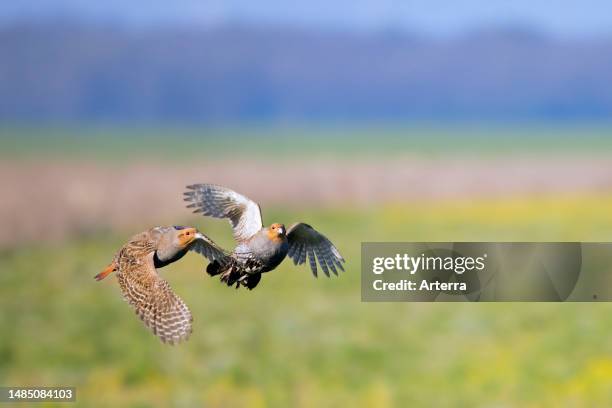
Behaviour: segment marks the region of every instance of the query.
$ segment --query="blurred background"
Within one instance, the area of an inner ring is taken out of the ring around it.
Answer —
[[[612,7],[607,1],[411,1],[377,0],[282,2],[277,0],[149,1],[22,0],[0,3],[0,385],[77,386],[77,406],[378,406],[609,406],[612,402],[612,307],[607,304],[369,304],[360,302],[360,242],[365,241],[612,241]],[[147,332],[120,296],[114,278],[97,283],[93,279],[130,235],[156,225],[194,225],[228,248],[233,244],[228,224],[192,215],[181,200],[185,184],[211,182],[234,188],[262,204],[265,223],[306,221],[333,239],[347,260],[346,272],[338,278],[312,278],[308,269],[287,264],[265,276],[256,291],[231,290],[204,275],[204,262],[194,254],[161,272],[191,308],[195,319],[192,339],[176,348],[165,346]]]

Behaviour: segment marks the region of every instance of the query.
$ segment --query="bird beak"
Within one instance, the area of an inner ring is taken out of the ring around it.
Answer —
[[[195,236],[195,239],[205,239],[205,237],[202,233],[198,232],[197,232]]]
[[[281,226],[278,230],[278,234],[280,235],[284,235],[285,233],[285,229],[282,227]]]

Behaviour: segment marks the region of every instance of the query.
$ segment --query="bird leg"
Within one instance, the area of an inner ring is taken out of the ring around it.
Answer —
[[[233,269],[235,268],[230,268],[225,272],[221,274],[220,278],[222,282],[226,283],[230,287],[234,285],[234,283],[236,283],[238,288],[239,284],[241,283],[237,281],[240,275]]]

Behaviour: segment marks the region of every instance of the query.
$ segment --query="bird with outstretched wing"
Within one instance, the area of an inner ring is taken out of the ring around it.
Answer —
[[[180,297],[175,294],[168,282],[159,275],[157,270],[180,259],[189,251],[198,252],[212,262],[224,259],[227,255],[223,250],[207,237],[191,227],[173,226],[171,227],[156,227],[135,235],[117,252],[112,262],[94,278],[99,281],[115,272],[124,298],[131,306],[147,327],[164,343],[175,344],[188,338],[192,330],[192,316],[189,309]]]
[[[338,250],[329,239],[306,223],[297,223],[286,229],[283,224],[273,223],[268,227],[264,227],[259,205],[250,199],[228,188],[211,184],[195,184],[187,187],[184,197],[193,212],[212,217],[228,219],[233,229],[233,235],[237,244],[232,253],[222,258],[211,261],[206,270],[212,276],[220,275],[222,281],[231,287],[235,284],[237,288],[241,285],[252,289],[259,283],[262,273],[274,270],[288,255],[297,266],[308,262],[314,276],[318,276],[318,266],[328,278],[331,273],[338,276],[338,270],[344,271],[342,263],[345,262]]]

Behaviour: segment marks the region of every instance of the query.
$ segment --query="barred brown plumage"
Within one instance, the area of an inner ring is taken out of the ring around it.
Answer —
[[[192,314],[182,299],[175,294],[168,282],[159,275],[157,269],[179,260],[190,250],[200,253],[210,261],[206,270],[211,276],[220,275],[221,281],[230,286],[255,288],[261,280],[261,274],[273,270],[288,256],[298,265],[309,262],[313,275],[317,277],[317,261],[326,276],[338,275],[338,269],[344,270],[342,264],[344,260],[335,246],[323,235],[307,224],[297,222],[287,230],[283,224],[275,223],[267,227],[263,227],[260,208],[256,203],[244,196],[224,187],[207,184],[189,185],[185,197],[193,211],[218,218],[227,218],[231,223],[237,245],[231,253],[227,253],[210,239],[192,227],[175,226],[171,227],[155,227],[134,236],[118,251],[113,260],[95,279],[100,281],[115,271],[124,298],[149,329],[165,343],[174,344],[186,340],[192,332]]]
[[[117,272],[117,279],[124,298],[149,329],[165,343],[174,344],[186,340],[192,332],[192,316],[189,309],[180,297],[176,295],[168,283],[158,273],[156,268],[165,266],[180,259],[190,249],[205,255],[211,262],[226,257],[225,252],[207,237],[190,227],[156,227],[132,237],[118,252],[109,266],[101,273],[95,276],[99,281],[113,272]]]
[[[231,286],[245,286],[250,289],[254,288],[261,278],[262,273],[274,270],[288,255],[297,266],[308,261],[314,277],[318,275],[317,261],[326,276],[330,277],[330,271],[335,275],[344,270],[342,264],[344,260],[340,253],[330,240],[306,223],[296,223],[287,230],[283,224],[275,223],[268,227],[263,226],[260,206],[245,196],[225,187],[211,184],[194,184],[187,187],[184,198],[189,203],[187,207],[192,208],[193,212],[217,218],[227,218],[230,222],[237,245],[233,252],[222,259],[214,261],[207,267],[207,271],[211,276],[220,275],[222,281]]]

